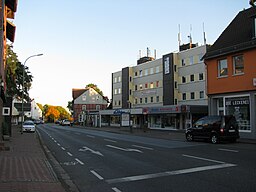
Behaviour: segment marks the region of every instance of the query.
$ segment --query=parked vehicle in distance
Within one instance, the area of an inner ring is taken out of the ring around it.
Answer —
[[[238,125],[235,117],[231,115],[227,115],[223,116],[224,115],[220,116],[206,116],[196,121],[190,128],[186,129],[185,135],[187,140],[188,141],[192,141],[196,139],[206,139],[210,140],[213,144],[217,143],[222,140],[229,140],[233,142],[237,142],[236,141],[239,137]]]
[[[32,121],[36,124],[40,124],[41,122],[41,120],[40,119],[36,119]]]
[[[63,126],[67,126],[65,125],[70,126],[71,126],[71,122],[67,119],[63,119],[65,120],[62,120],[60,124]]]
[[[22,131],[25,132],[35,132],[35,127],[36,127],[33,121],[29,120],[28,120],[24,122],[22,126]]]
[[[61,124],[61,121],[63,120],[59,120],[59,119],[55,121],[55,124]]]

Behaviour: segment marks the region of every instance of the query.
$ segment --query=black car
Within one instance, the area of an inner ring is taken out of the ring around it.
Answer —
[[[217,143],[221,140],[229,140],[233,142],[235,142],[239,137],[238,125],[236,120],[234,116],[230,115],[227,115],[223,116],[206,116],[200,119],[193,124],[190,128],[186,129],[186,133],[185,133],[187,141],[192,141],[195,139],[210,139],[210,140],[213,144]]]

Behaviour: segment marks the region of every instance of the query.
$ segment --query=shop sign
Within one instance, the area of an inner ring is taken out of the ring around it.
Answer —
[[[151,113],[180,113],[181,111],[181,106],[171,106],[169,107],[162,107],[154,108],[156,107],[150,108],[148,108],[148,112]]]
[[[249,105],[249,99],[248,97],[244,97],[242,98],[230,98],[225,102],[226,106],[234,106],[245,105]]]
[[[125,113],[127,112],[119,109],[117,109],[112,113],[115,115],[120,115],[124,113]]]

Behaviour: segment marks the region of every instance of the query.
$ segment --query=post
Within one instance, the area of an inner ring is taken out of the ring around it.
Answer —
[[[25,66],[27,65],[25,65],[27,61],[28,60],[33,57],[40,56],[44,55],[42,54],[38,54],[30,56],[29,56],[25,61],[23,65],[23,69],[22,82],[22,111],[21,126],[21,134],[23,134],[23,129],[22,129],[24,121],[24,85],[25,83],[24,81],[25,77],[24,79],[25,73]]]

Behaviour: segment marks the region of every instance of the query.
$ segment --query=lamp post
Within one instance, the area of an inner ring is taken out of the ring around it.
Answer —
[[[22,82],[22,116],[21,123],[22,121],[21,126],[21,134],[23,134],[23,129],[22,129],[24,121],[24,86],[25,82],[24,84],[25,69],[25,65],[28,60],[33,57],[41,56],[44,54],[35,54],[37,55],[32,55],[28,57],[25,61],[23,65],[23,69]]]
[[[129,114],[129,128],[131,133],[133,133],[133,129],[131,123],[131,103],[128,99],[127,104],[128,102]]]

